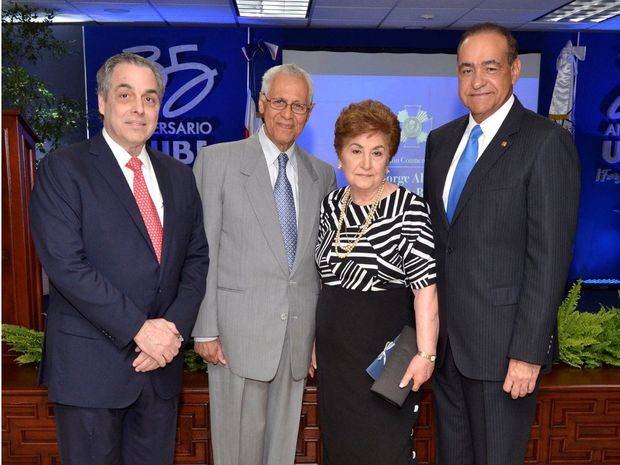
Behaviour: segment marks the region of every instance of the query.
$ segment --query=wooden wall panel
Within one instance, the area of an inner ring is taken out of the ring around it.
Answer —
[[[543,379],[525,463],[539,465],[620,465],[620,369],[578,370],[561,367]],[[59,465],[59,460],[56,446],[52,404],[48,403],[45,387],[35,387],[36,375],[34,368],[7,366],[3,369],[2,422],[2,464],[29,465]],[[186,373],[184,390],[179,409],[175,464],[213,465],[210,441],[208,379],[204,373]],[[308,385],[304,393],[295,464],[321,465],[320,420],[317,413],[317,394],[315,385]],[[435,463],[434,444],[435,424],[431,390],[426,385],[423,397],[414,443],[419,465],[431,465]]]
[[[2,287],[2,322],[38,329],[43,329],[42,300],[42,287],[41,268],[32,241],[30,229],[29,204],[34,178],[34,168],[36,156],[35,146],[36,137],[17,111],[5,110],[2,114]]]

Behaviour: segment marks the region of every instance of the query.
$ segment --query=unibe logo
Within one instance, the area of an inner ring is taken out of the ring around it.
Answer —
[[[191,70],[198,71],[200,74],[184,84],[169,97],[164,104],[162,110],[162,115],[167,118],[174,118],[188,112],[202,102],[213,88],[215,77],[218,73],[217,70],[213,69],[202,63],[194,62],[180,63],[178,55],[184,52],[191,52],[199,50],[197,44],[188,44],[169,47],[170,66],[164,67],[157,61],[161,56],[161,52],[158,47],[150,45],[141,45],[124,49],[124,52],[128,52],[138,54],[146,53],[145,58],[155,63],[159,68],[162,74],[165,86],[168,81],[168,77],[175,72]],[[174,105],[188,92],[202,83],[203,85],[202,89],[188,102],[178,108],[173,109]]]
[[[213,89],[218,71],[202,63],[196,62],[184,62],[179,55],[185,52],[198,52],[198,44],[185,44],[169,47],[168,51],[170,66],[164,67],[159,61],[162,55],[160,48],[153,45],[140,45],[127,48],[122,51],[138,54],[153,62],[161,72],[165,86],[174,73],[191,71],[195,72],[184,75],[193,77],[180,85],[163,103],[162,110],[162,117],[174,121],[159,121],[155,136],[151,141],[151,147],[165,153],[186,164],[192,164],[200,149],[208,144],[206,138],[213,130],[211,123],[198,115],[194,118],[183,119],[175,119],[189,112],[203,102]]]
[[[606,115],[610,122],[604,133],[604,137],[613,137],[613,139],[604,139],[602,145],[602,157],[607,163],[614,164],[620,162],[620,95],[618,95],[608,108]]]

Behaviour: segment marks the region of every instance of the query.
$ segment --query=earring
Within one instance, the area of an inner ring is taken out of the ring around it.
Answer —
[[[385,173],[386,175],[390,173],[390,169],[386,167]]]
[[[341,162],[338,162],[338,166],[337,167],[339,170],[342,169],[342,165]]]

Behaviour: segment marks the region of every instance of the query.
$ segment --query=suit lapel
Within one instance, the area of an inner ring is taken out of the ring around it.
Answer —
[[[306,153],[298,147],[296,148],[298,179],[298,198],[299,210],[297,213],[298,233],[297,246],[294,265],[291,274],[293,274],[298,266],[299,262],[298,258],[302,255],[311,239],[311,235],[314,225],[314,218],[318,216],[317,206],[319,202],[320,191],[317,187],[318,176],[311,164]]]
[[[256,134],[248,139],[245,152],[242,156],[241,173],[247,177],[244,187],[250,204],[262,229],[267,242],[283,271],[288,275],[289,271],[287,259],[273,192],[268,170],[263,152],[258,139],[258,135]]]
[[[436,201],[436,210],[441,212],[441,220],[443,228],[447,230],[449,225],[443,200],[443,192],[447,176],[451,163],[468,123],[468,117],[466,116],[455,122],[454,127],[448,137],[446,143],[442,145],[441,151],[436,164],[436,175],[431,178],[441,180],[441,182],[434,183],[433,190],[433,197]]]
[[[112,191],[117,197],[121,205],[126,209],[134,223],[151,249],[152,249],[150,238],[147,231],[133,194],[121,169],[111,150],[101,133],[91,139],[90,144],[90,154],[93,155],[93,164],[109,185]]]
[[[453,223],[457,220],[460,213],[464,208],[479,184],[484,178],[491,167],[500,159],[502,155],[510,146],[510,136],[518,131],[523,113],[523,107],[516,98],[511,109],[493,139],[482,154],[474,166],[467,180],[460,197],[453,218]]]
[[[149,155],[157,180],[160,191],[163,199],[164,211],[163,234],[163,240],[160,271],[163,268],[169,257],[172,236],[175,223],[175,213],[177,209],[174,202],[172,184],[169,173],[165,168],[161,156],[153,153],[147,148]]]

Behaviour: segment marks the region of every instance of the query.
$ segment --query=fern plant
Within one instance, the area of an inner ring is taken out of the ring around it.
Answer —
[[[578,367],[595,368],[606,364],[620,367],[620,310],[616,308],[609,308],[602,306],[597,313],[583,312],[577,310],[581,292],[582,281],[578,280],[571,288],[567,296],[560,306],[558,313],[558,329],[560,360],[571,366]]]
[[[41,360],[44,336],[42,332],[20,326],[8,324],[2,324],[2,341],[10,345],[10,351],[22,354],[14,359],[19,365],[33,363],[39,364]]]

